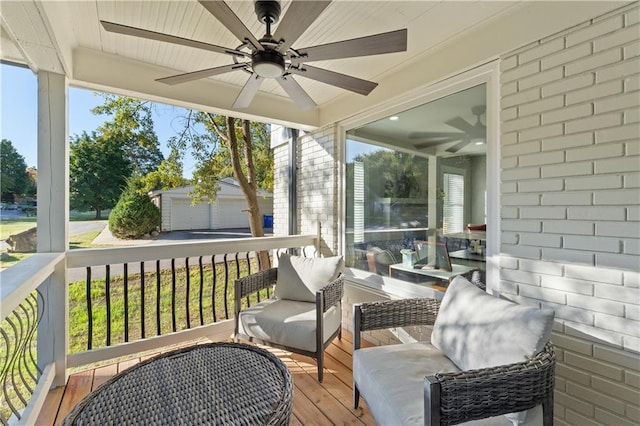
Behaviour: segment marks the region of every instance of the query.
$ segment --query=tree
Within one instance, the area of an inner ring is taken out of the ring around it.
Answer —
[[[161,214],[159,209],[151,200],[147,195],[140,192],[141,184],[140,180],[134,177],[128,180],[127,188],[124,191],[109,216],[109,229],[117,238],[139,238],[155,230],[160,226],[161,220]]]
[[[2,139],[0,146],[0,199],[5,202],[13,203],[16,195],[24,195],[29,191],[30,180],[27,171],[27,166],[24,158],[13,146],[12,142],[6,139]]]
[[[257,192],[259,188],[269,190],[273,189],[273,159],[269,144],[269,128],[267,124],[238,119],[231,117],[219,116],[209,113],[191,111],[186,118],[185,129],[180,136],[173,141],[173,146],[183,150],[189,148],[197,162],[192,181],[194,189],[191,195],[196,202],[206,198],[213,203],[219,190],[218,181],[223,178],[233,176],[238,182],[246,200],[251,232],[254,237],[263,237],[264,233]],[[206,130],[205,134],[198,133],[193,130],[197,124],[202,124]]]
[[[164,190],[177,188],[188,185],[189,181],[183,177],[183,166],[181,162],[181,157],[177,149],[173,148],[168,158],[162,161],[157,169],[143,176],[141,180],[141,188],[140,192],[145,194],[150,191],[162,189]]]
[[[132,167],[132,173],[138,176],[143,176],[157,169],[164,158],[159,148],[158,138],[155,132],[151,106],[149,102],[129,97],[106,94],[101,94],[104,99],[103,104],[92,109],[93,114],[108,114],[113,115],[111,119],[98,128],[98,132],[105,138],[119,143],[130,160]]]
[[[127,155],[118,142],[101,136],[93,132],[89,135],[85,132],[80,136],[72,137],[70,148],[70,205],[72,209],[86,209],[95,210],[97,219],[101,219],[101,212],[114,206],[118,200],[127,179],[131,174],[132,166]]]

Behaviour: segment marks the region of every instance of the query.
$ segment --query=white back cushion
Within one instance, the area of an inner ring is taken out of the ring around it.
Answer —
[[[554,316],[554,310],[525,306],[491,296],[459,275],[449,286],[443,298],[439,312],[435,322],[431,338],[432,344],[438,348],[462,370],[478,369],[521,362],[541,351],[550,337]]]
[[[275,295],[278,299],[299,301],[306,302],[315,302],[315,293],[320,289],[325,286],[338,277],[343,268],[343,259],[341,256],[331,257],[323,257],[309,258],[290,255],[286,253],[282,253],[279,258],[277,282],[275,289]]]

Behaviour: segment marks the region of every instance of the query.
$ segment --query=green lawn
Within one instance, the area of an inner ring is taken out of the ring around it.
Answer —
[[[27,230],[31,228],[36,227],[36,217],[24,217],[24,218],[5,220],[0,221],[0,240],[5,240],[11,235],[17,234]]]
[[[176,331],[187,329],[187,317],[192,328],[201,325],[200,302],[202,298],[202,324],[214,323],[214,311],[216,322],[233,317],[234,282],[236,278],[236,262],[228,262],[229,275],[225,281],[223,262],[216,264],[216,276],[214,289],[213,267],[210,263],[203,266],[202,291],[200,291],[200,274],[198,266],[191,266],[189,276],[189,293],[187,298],[186,268],[176,269],[175,292],[171,270],[162,270],[160,276],[160,299],[159,303],[160,329],[158,334],[157,325],[158,312],[157,305],[157,278],[155,272],[146,272],[144,279],[144,302],[141,294],[142,282],[140,274],[131,275],[127,282],[128,330],[128,341],[142,339],[142,309],[144,304],[144,317],[145,337],[167,334],[173,332],[174,312]],[[87,350],[89,333],[88,327],[89,317],[87,306],[87,286],[85,281],[79,281],[69,285],[69,354]],[[91,315],[93,330],[92,349],[106,346],[107,331],[106,284],[105,279],[92,279],[90,295],[92,311]],[[125,285],[123,277],[111,277],[109,285],[109,300],[111,308],[111,345],[125,342]],[[246,260],[240,260],[240,276],[246,276],[248,272]],[[257,271],[257,261],[252,259],[252,271]],[[261,300],[267,297],[265,291],[261,295]],[[172,294],[175,295],[175,304],[172,303]],[[252,299],[252,305],[256,300],[255,295]],[[225,299],[227,304],[225,311]]]

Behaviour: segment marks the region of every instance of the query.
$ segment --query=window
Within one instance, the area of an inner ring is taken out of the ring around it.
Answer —
[[[443,210],[443,232],[445,235],[450,233],[461,232],[464,230],[464,200],[465,196],[464,187],[464,176],[460,174],[443,173],[443,189],[444,193]]]
[[[484,224],[486,220],[486,127],[485,123],[486,83],[476,86],[394,115],[399,119],[384,118],[347,131],[345,149],[346,168],[345,209],[346,213],[345,242],[345,259],[347,266],[379,274],[421,283],[426,279],[424,274],[416,274],[411,266],[403,270],[401,264],[415,260],[415,241],[424,241],[444,247],[454,269],[460,270],[468,259],[468,247],[485,246],[483,234],[467,232],[467,224]],[[484,260],[475,258],[477,269],[484,270]]]

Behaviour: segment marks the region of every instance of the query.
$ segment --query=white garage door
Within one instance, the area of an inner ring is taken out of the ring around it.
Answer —
[[[191,205],[191,200],[187,199],[174,199],[172,200],[171,215],[171,230],[207,229],[210,227],[209,220],[209,203],[201,203],[194,206]]]
[[[245,200],[239,200],[219,199],[220,213],[218,228],[224,229],[227,228],[245,228],[249,227],[248,213]]]

